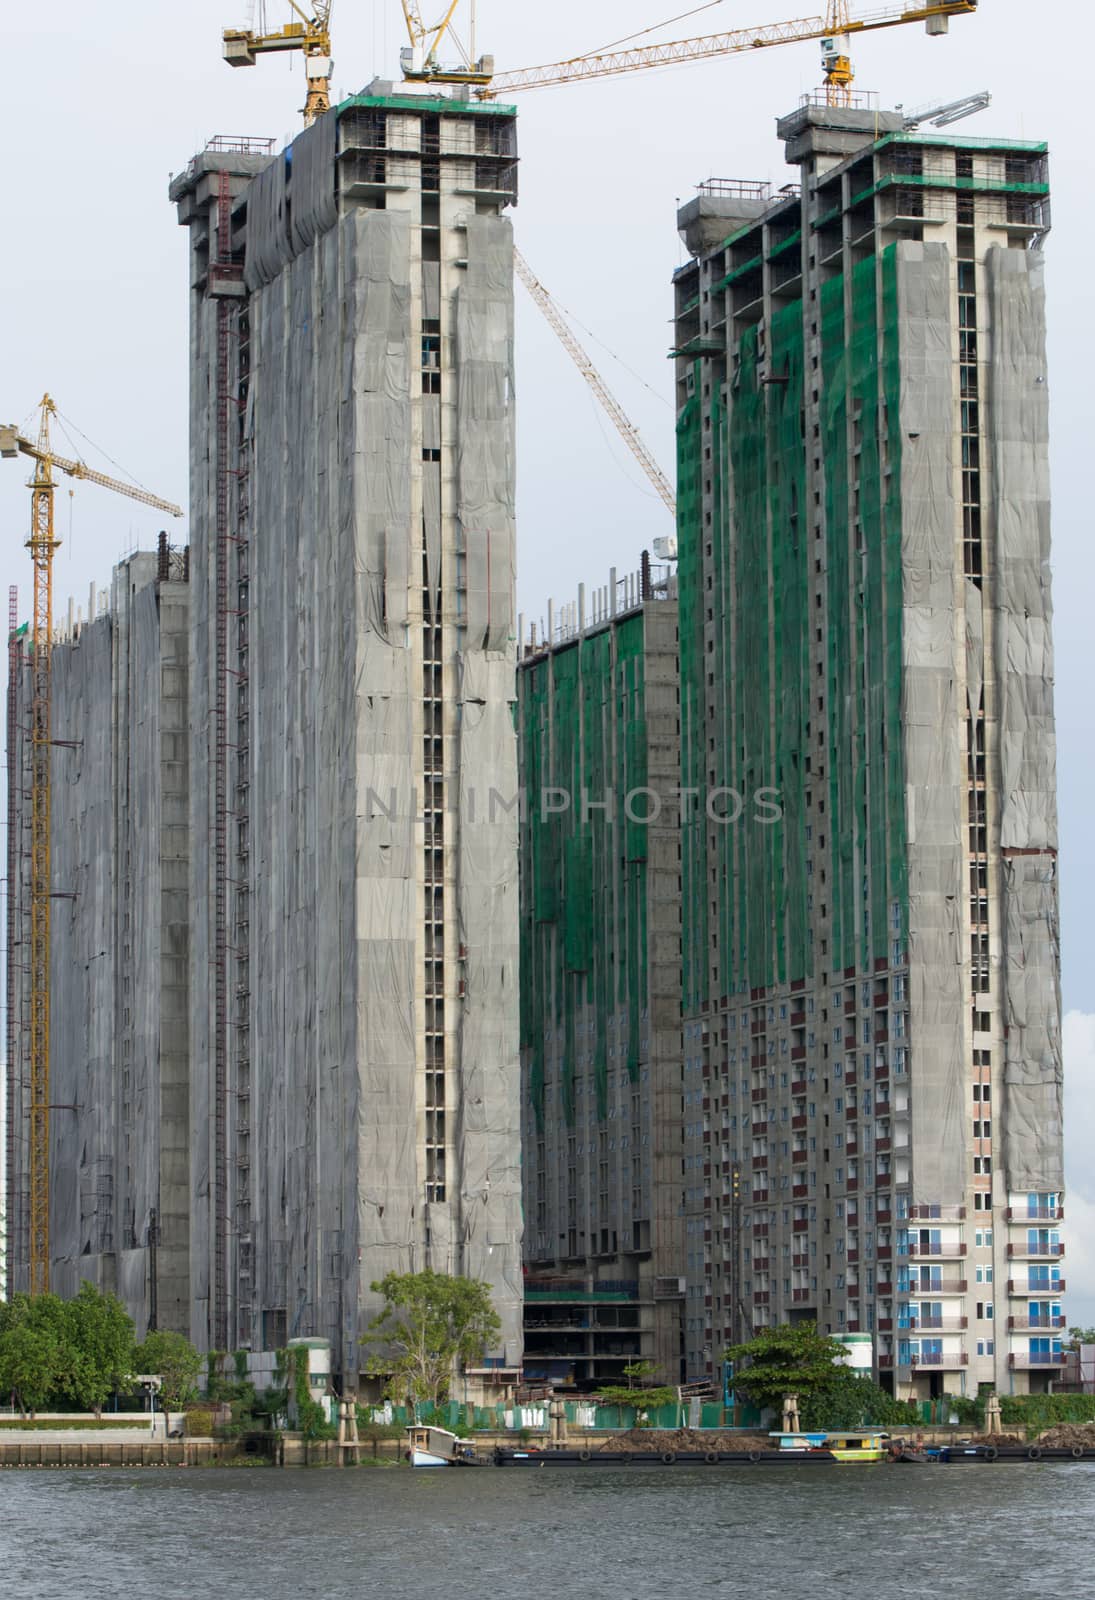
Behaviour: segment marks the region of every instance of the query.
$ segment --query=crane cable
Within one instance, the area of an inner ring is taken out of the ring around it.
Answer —
[[[677,22],[724,4],[726,0],[705,0],[707,2],[696,7],[609,43],[586,51],[582,56],[596,56],[648,35]]]

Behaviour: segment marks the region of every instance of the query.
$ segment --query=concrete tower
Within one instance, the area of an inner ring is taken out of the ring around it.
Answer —
[[[516,199],[515,125],[511,108],[405,93],[379,83],[335,108],[282,152],[215,140],[170,187],[191,237],[191,441],[193,552],[194,905],[192,1030],[195,1247],[191,1282],[194,1334],[217,1346],[274,1347],[305,1333],[331,1338],[335,1371],[356,1382],[360,1336],[377,1303],[368,1286],[387,1272],[432,1268],[487,1280],[504,1327],[494,1362],[518,1365],[521,1345],[516,813],[486,800],[516,794],[511,229],[501,212]]]
[[[1049,223],[1044,145],[906,131],[900,115],[805,104],[778,126],[803,180],[774,195],[762,184],[709,183],[679,217],[693,260],[676,274],[683,786],[738,791],[745,807],[732,827],[697,809],[683,836],[685,1080],[703,1091],[704,1128],[686,1145],[686,1235],[704,1246],[707,1264],[690,1285],[686,1321],[690,1371],[702,1374],[727,1339],[791,1318],[875,1336],[875,1371],[902,1394],[1043,1388],[1060,1360],[1061,1083],[1042,245]],[[779,790],[780,820],[762,825],[752,799],[763,786]],[[742,1225],[732,1225],[734,1168],[742,1188]]]

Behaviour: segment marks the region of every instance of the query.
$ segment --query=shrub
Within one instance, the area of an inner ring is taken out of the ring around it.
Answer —
[[[1006,1426],[1022,1426],[1032,1435],[1058,1423],[1081,1423],[1095,1421],[1095,1395],[1073,1394],[1032,1394],[1000,1397],[1001,1421]]]
[[[198,1437],[211,1437],[213,1433],[213,1414],[210,1410],[194,1408],[185,1413],[184,1428],[185,1436],[189,1438]]]

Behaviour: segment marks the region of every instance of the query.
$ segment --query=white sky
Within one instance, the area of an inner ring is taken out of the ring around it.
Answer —
[[[24,423],[47,387],[65,416],[156,494],[187,503],[187,247],[166,197],[167,181],[214,133],[288,136],[298,130],[304,80],[299,57],[265,58],[252,70],[230,70],[220,57],[221,28],[250,24],[248,0],[150,6],[147,0],[59,0],[6,15],[0,121],[0,419]],[[520,99],[521,202],[513,218],[522,250],[549,289],[638,379],[578,329],[578,333],[670,477],[674,471],[669,277],[683,255],[675,233],[675,205],[708,176],[789,180],[773,123],[820,81],[818,45],[808,42],[717,61],[529,94]],[[1029,0],[982,0],[977,16],[953,21],[949,37],[933,41],[912,25],[856,43],[857,86],[910,107],[988,88],[994,105],[954,131],[1049,140],[1055,226],[1048,243],[1064,1004],[1090,1021],[1070,1019],[1071,1115],[1091,1105],[1095,1052],[1095,946],[1084,906],[1095,902],[1095,845],[1089,823],[1095,728],[1090,617],[1094,560],[1088,543],[1093,341],[1088,287],[1095,250],[1088,142],[1078,128],[1090,90],[1095,34],[1089,5],[1032,8]],[[519,289],[519,601],[529,616],[542,616],[547,595],[570,600],[579,581],[602,583],[610,565],[632,570],[644,545],[669,529],[667,515],[541,318]],[[499,71],[582,53],[688,7],[643,0],[553,0],[551,6],[478,0],[478,49],[494,52]],[[119,554],[153,541],[162,517],[86,485],[59,500],[56,608],[106,580]],[[335,89],[351,93],[379,74],[395,77],[404,24],[398,0],[334,0]],[[0,462],[0,521],[9,541],[0,576],[20,586],[20,618],[30,612],[26,472]],[[726,0],[654,36],[667,39],[778,20],[807,9],[788,0]],[[1095,1259],[1082,1274],[1076,1229],[1069,1229],[1072,1314],[1095,1322]],[[1095,1211],[1089,1156],[1073,1185]],[[270,27],[290,18],[285,0],[267,0]]]

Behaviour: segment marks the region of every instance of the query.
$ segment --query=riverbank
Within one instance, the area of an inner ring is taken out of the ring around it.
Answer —
[[[17,1441],[0,1436],[0,1469],[204,1467],[281,1467],[405,1466],[406,1446],[404,1439],[361,1439],[358,1464],[332,1440],[310,1441],[295,1433],[246,1435],[232,1439],[100,1438],[84,1433],[62,1437],[43,1431],[34,1436],[28,1428]],[[766,1436],[719,1430],[634,1430],[614,1432],[572,1430],[566,1454],[580,1452],[584,1461],[612,1464],[628,1457],[728,1462],[749,1453],[766,1454],[771,1445]],[[973,1443],[997,1446],[998,1459],[1095,1459],[1095,1427],[1061,1429],[1059,1425],[1034,1442],[1013,1434],[992,1439],[957,1428],[893,1429],[889,1436],[892,1443],[935,1445],[956,1448]],[[546,1439],[536,1438],[522,1447],[511,1433],[478,1433],[470,1440],[481,1462],[490,1463],[497,1447],[509,1453],[515,1449],[552,1455]]]

